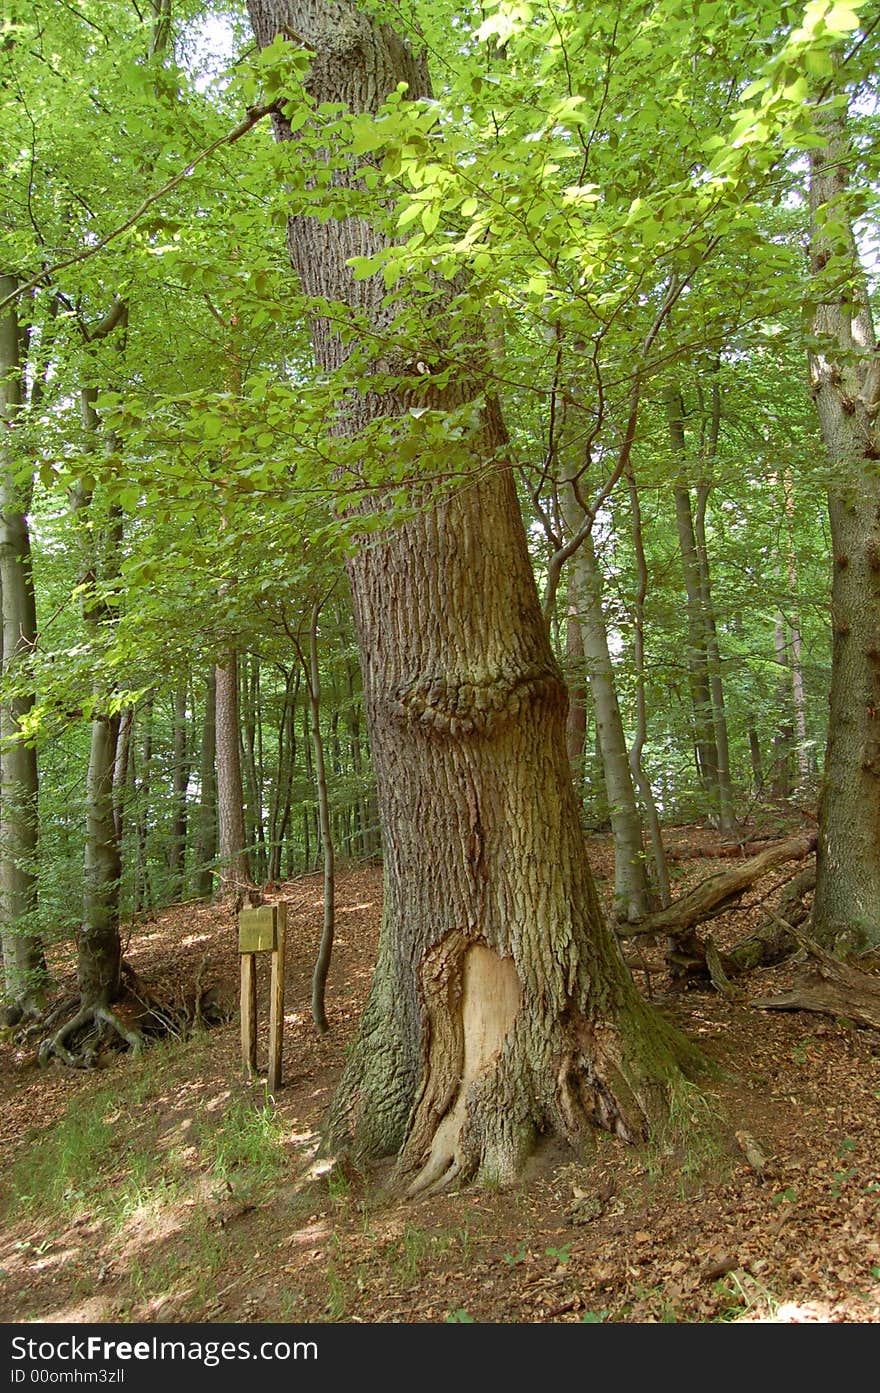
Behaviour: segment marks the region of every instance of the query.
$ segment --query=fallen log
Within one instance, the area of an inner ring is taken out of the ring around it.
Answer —
[[[798,944],[790,929],[798,926],[806,920],[811,911],[805,899],[815,888],[816,875],[814,860],[785,885],[776,912],[769,912],[764,923],[753,933],[739,942],[728,954],[725,961],[727,971],[737,975],[763,967],[772,966],[782,961],[797,949]]]
[[[778,843],[778,838],[770,835],[765,837],[756,837],[747,841],[737,842],[726,841],[704,846],[696,846],[668,847],[665,853],[668,861],[687,861],[695,859],[743,859],[759,854],[768,848],[769,843]]]
[[[749,1005],[761,1010],[804,1010],[841,1018],[862,1026],[880,1030],[880,978],[836,958],[799,929],[789,925],[787,929],[809,956],[809,966],[789,990],[771,998],[753,999]]]
[[[656,912],[633,924],[620,925],[617,929],[619,936],[624,938],[645,934],[661,933],[677,937],[684,934],[697,924],[715,917],[729,908],[757,881],[774,868],[787,862],[805,858],[816,849],[816,834],[801,834],[774,846],[730,869],[710,876],[668,907]]]

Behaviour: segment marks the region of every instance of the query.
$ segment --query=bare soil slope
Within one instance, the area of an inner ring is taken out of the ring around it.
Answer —
[[[663,971],[660,946],[646,950],[643,981],[658,1006],[699,1042],[723,1072],[706,1093],[722,1145],[697,1141],[687,1154],[656,1146],[638,1153],[601,1134],[581,1157],[548,1145],[517,1188],[501,1192],[469,1190],[405,1203],[383,1195],[381,1170],[367,1177],[316,1159],[317,1133],[369,985],[381,908],[381,870],[365,866],[344,874],[339,885],[338,929],[328,993],[331,1034],[318,1039],[309,1016],[309,980],[320,929],[320,877],[309,877],[277,888],[290,903],[284,1085],[273,1109],[262,1084],[246,1085],[241,1078],[237,1021],[151,1048],[139,1061],[112,1054],[91,1074],[36,1066],[35,1050],[0,1044],[0,1202],[0,1319],[7,1321],[732,1321],[879,1321],[880,1304],[880,1035],[813,1014],[760,1012],[704,991],[672,992]],[[142,977],[172,997],[202,974],[235,1007],[238,973],[235,924],[228,910],[182,904],[133,929],[127,956]],[[670,832],[678,891],[729,862],[713,858],[715,834],[694,827]],[[772,877],[711,928],[722,951],[747,933]],[[795,969],[789,964],[746,978],[747,995],[762,998],[787,986]],[[590,851],[603,890],[611,869],[608,843],[593,838]],[[59,950],[53,965],[60,982],[71,984],[71,956]],[[266,972],[260,983],[262,1021],[266,1016]]]

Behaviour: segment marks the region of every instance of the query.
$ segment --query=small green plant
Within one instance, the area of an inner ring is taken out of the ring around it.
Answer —
[[[607,1319],[610,1313],[608,1309],[604,1309],[600,1311],[594,1311],[590,1310],[583,1313],[580,1318],[580,1323],[604,1323]]]
[[[329,1291],[329,1296],[326,1308],[328,1321],[334,1322],[343,1321],[348,1308],[348,1293],[344,1280],[331,1265],[327,1268],[327,1280]]]
[[[715,1283],[713,1290],[724,1304],[715,1319],[722,1324],[740,1320],[744,1316],[757,1312],[775,1316],[779,1306],[779,1301],[765,1285],[749,1274],[734,1271]]]
[[[509,1266],[513,1267],[525,1263],[527,1256],[526,1245],[522,1242],[514,1252],[505,1252],[503,1255],[503,1261]]]
[[[256,1108],[247,1098],[235,1097],[227,1104],[222,1119],[202,1126],[197,1139],[217,1181],[235,1182],[236,1189],[241,1192],[277,1181],[288,1170],[288,1158],[283,1143],[282,1128],[269,1101]]]
[[[463,1308],[457,1308],[449,1313],[445,1319],[447,1323],[476,1323],[471,1315]]]
[[[774,1194],[771,1201],[774,1206],[778,1206],[784,1203],[789,1203],[794,1204],[797,1200],[797,1193],[794,1189],[789,1187],[782,1191]]]
[[[430,1234],[423,1230],[408,1224],[401,1234],[398,1246],[398,1256],[394,1264],[395,1268],[406,1281],[412,1282],[417,1276],[424,1258],[436,1245]]]
[[[568,1243],[557,1247],[549,1246],[545,1249],[546,1255],[554,1259],[561,1265],[565,1265],[570,1261],[572,1244]]]
[[[342,1169],[335,1167],[326,1174],[326,1182],[329,1199],[334,1206],[342,1206],[347,1202],[350,1192],[350,1184]]]
[[[859,1174],[858,1168],[854,1167],[850,1167],[845,1170],[841,1170],[833,1173],[832,1179],[831,1192],[832,1196],[835,1200],[839,1198],[843,1190],[849,1181]]]

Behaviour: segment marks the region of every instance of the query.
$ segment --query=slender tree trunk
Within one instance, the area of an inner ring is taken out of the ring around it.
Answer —
[[[787,469],[782,474],[782,491],[788,530],[786,550],[786,572],[790,595],[790,665],[796,744],[796,759],[798,771],[798,786],[801,790],[808,784],[811,773],[806,714],[806,702],[803,666],[797,561],[793,537],[794,511],[794,497],[791,471]]]
[[[750,725],[748,731],[748,735],[754,794],[758,795],[762,792],[764,784],[764,778],[761,747],[757,732],[754,727]]]
[[[140,724],[142,733],[140,757],[140,773],[136,780],[134,801],[136,812],[137,842],[137,870],[135,882],[135,910],[139,913],[152,908],[154,901],[149,860],[149,802],[151,790],[153,757],[153,713],[155,701],[155,694],[151,691],[145,699]]]
[[[648,589],[648,571],[644,545],[640,503],[634,471],[631,465],[625,470],[631,504],[632,530],[638,580],[634,610],[634,649],[636,688],[636,735],[629,755],[632,777],[641,797],[648,823],[657,888],[663,908],[670,904],[671,894],[668,870],[659,816],[650,781],[643,767],[642,755],[647,737],[647,721],[644,624],[645,603]]]
[[[579,614],[583,649],[596,720],[596,727],[610,812],[615,858],[615,914],[621,922],[635,922],[651,911],[651,900],[646,868],[641,818],[636,798],[628,752],[619,707],[602,600],[602,580],[591,534],[568,562],[570,570],[569,591]],[[583,513],[571,488],[564,491],[564,505],[568,529],[574,533],[582,525]]]
[[[843,112],[825,114],[827,145],[810,153],[811,263],[818,303],[814,316],[814,331],[830,345],[811,359],[811,374],[821,430],[831,467],[829,510],[833,557],[831,612],[833,636],[829,728],[820,805],[813,932],[823,942],[880,943],[880,638],[880,482],[877,413],[880,402],[880,364],[877,341],[845,195],[851,154]],[[848,265],[851,274],[826,277],[824,270],[833,256],[835,266]]]
[[[121,849],[125,826],[126,804],[129,794],[129,772],[132,736],[134,727],[134,707],[128,704],[121,713],[117,743],[113,782],[114,821],[117,844]]]
[[[119,717],[98,717],[91,721],[89,762],[87,777],[87,820],[83,896],[83,922],[77,942],[77,975],[82,1006],[108,1006],[119,994],[122,953],[119,931],[119,892],[121,865],[114,818],[113,784]]]
[[[229,652],[224,663],[216,667],[216,752],[220,874],[218,894],[221,899],[239,899],[252,882],[246,843],[240,749],[238,664],[236,652]]]
[[[320,1033],[325,1033],[328,1028],[325,1005],[326,984],[330,966],[335,926],[335,862],[323,740],[320,723],[321,691],[318,646],[318,628],[320,605],[316,602],[311,613],[308,654],[302,654],[310,716],[317,802],[320,824],[324,879],[323,888],[323,918],[322,933],[313,973],[311,1006],[314,1024]]]
[[[34,923],[37,910],[38,773],[36,747],[22,740],[19,727],[34,705],[33,692],[23,670],[36,643],[36,612],[28,519],[31,488],[15,478],[22,462],[15,454],[15,418],[24,406],[24,338],[13,303],[0,318],[0,592],[2,607],[2,673],[7,684],[18,674],[21,687],[17,694],[8,694],[0,704],[0,936],[2,940],[6,994],[9,1007],[14,1013],[37,1011],[48,978],[42,948]],[[0,299],[16,291],[15,277],[0,274]]]
[[[716,807],[718,800],[718,754],[715,741],[702,609],[702,595],[699,559],[690,490],[685,482],[675,486],[674,496],[679,544],[685,588],[688,632],[687,661],[693,717],[694,745],[698,775],[706,795]],[[667,421],[673,450],[680,461],[683,474],[687,450],[684,423],[684,408],[680,392],[672,387],[666,394]]]
[[[262,758],[258,751],[262,746],[260,700],[260,664],[258,655],[245,655],[240,685],[241,737],[242,764],[246,794],[245,808],[246,830],[246,843],[252,850],[257,880],[263,882],[266,872],[265,837],[262,810]]]
[[[698,488],[694,520],[699,570],[701,605],[703,620],[715,750],[717,758],[718,817],[720,830],[728,835],[736,830],[731,780],[728,730],[723,685],[722,669],[710,575],[705,526],[705,513],[711,486],[702,483]]]
[[[537,596],[512,470],[501,466],[508,444],[497,410],[488,402],[472,442],[475,469],[467,488],[425,509],[350,560],[348,565],[364,680],[367,719],[379,792],[386,869],[383,929],[370,999],[334,1105],[330,1135],[371,1153],[395,1152],[415,1191],[475,1173],[505,1181],[518,1172],[539,1131],[556,1132],[579,1144],[589,1120],[632,1140],[643,1137],[681,1075],[674,1060],[681,1044],[641,1001],[599,907],[586,856],[565,744],[566,695]],[[348,3],[318,4],[311,0],[250,0],[250,12],[261,46],[286,27],[314,52],[308,85],[313,98],[371,112],[402,81],[410,98],[429,95],[426,72],[401,38]],[[377,325],[389,325],[382,277],[355,281],[346,269],[349,257],[379,250],[383,239],[363,220],[295,218],[289,224],[289,246],[304,293],[345,300]],[[353,435],[373,419],[406,415],[407,392],[346,396],[341,428]],[[314,317],[312,331],[316,358],[326,371],[339,370],[348,351],[330,322]],[[469,400],[474,389],[461,384],[435,401],[450,406]],[[276,119],[278,137],[292,138],[283,118]]]
[[[98,703],[90,723],[90,742],[86,789],[86,839],[84,856],[83,919],[77,942],[77,976],[82,1008],[108,1007],[119,993],[122,955],[119,927],[121,862],[114,803],[114,779],[120,718],[101,709],[108,694],[96,684]],[[99,652],[104,634],[114,617],[102,588],[116,573],[122,538],[122,521],[120,513],[113,511],[111,523],[101,531],[83,527],[85,557],[83,619],[92,647]],[[90,450],[96,450],[100,421],[94,406],[98,390],[88,386],[81,391],[82,420]],[[84,522],[93,500],[91,490],[78,485],[73,494],[74,512]]]
[[[186,848],[188,816],[187,797],[190,769],[187,717],[187,698],[188,682],[182,679],[176,686],[174,697],[172,818],[168,863],[169,869],[169,898],[173,903],[182,900],[185,893]]]
[[[787,799],[791,796],[791,750],[794,739],[790,713],[791,686],[788,664],[788,647],[786,639],[785,622],[782,614],[777,614],[774,624],[774,646],[775,660],[780,672],[776,682],[778,711],[777,726],[773,739],[773,772],[771,791],[774,798]]]
[[[217,855],[217,801],[216,748],[216,675],[212,667],[205,677],[205,702],[199,765],[200,801],[197,815],[194,848],[195,882],[196,894],[203,899],[210,899],[213,888],[213,864]]]

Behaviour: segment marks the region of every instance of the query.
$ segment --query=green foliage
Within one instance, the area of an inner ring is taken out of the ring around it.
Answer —
[[[471,474],[484,402],[501,399],[540,583],[564,539],[559,486],[569,479],[598,504],[594,530],[624,728],[633,737],[639,691],[633,659],[637,590],[630,504],[619,476],[626,461],[638,488],[647,561],[644,766],[664,820],[705,817],[714,807],[696,775],[674,487],[702,501],[737,807],[743,813],[794,770],[792,651],[799,638],[808,776],[817,781],[827,713],[827,470],[803,376],[815,296],[841,280],[834,258],[813,291],[806,262],[805,156],[822,145],[821,112],[857,93],[848,211],[866,224],[876,211],[875,35],[859,2],[729,6],[680,0],[549,7],[495,0],[480,7],[414,3],[406,11],[434,66],[434,97],[416,102],[399,86],[370,117],[315,103],[307,85],[313,55],[290,37],[255,51],[240,6],[177,5],[171,44],[153,51],[151,17],[115,1],[69,7],[38,0],[5,18],[0,58],[0,265],[38,283],[20,305],[32,391],[10,457],[30,506],[40,634],[35,651],[4,670],[0,699],[37,698],[21,729],[38,746],[41,768],[38,930],[51,940],[75,929],[84,822],[87,721],[135,707],[133,763],[124,797],[123,912],[140,912],[182,891],[174,863],[174,689],[186,684],[185,894],[197,883],[195,832],[205,803],[198,773],[205,671],[231,649],[246,655],[254,714],[247,831],[256,867],[296,873],[314,863],[313,800],[293,651],[316,598],[331,589],[347,556],[451,495]],[[368,852],[370,782],[351,619],[341,603],[321,620],[322,684],[337,830],[350,856]],[[304,296],[285,266],[282,231],[289,215],[367,218],[389,246],[352,262],[353,278],[382,286],[384,332],[379,337],[365,312]],[[397,394],[406,409],[372,415],[357,433],[336,429],[342,403],[366,392]],[[310,320],[330,322],[343,350],[340,369],[322,376],[312,364]],[[266,120],[227,145],[245,110],[279,102],[295,138],[277,144]],[[599,768],[588,747],[583,764],[587,824],[608,817]],[[664,401],[671,388],[683,397],[685,452],[672,449]],[[572,683],[586,675],[564,652],[565,572],[551,626]],[[714,392],[722,404],[717,441],[707,445]]]

